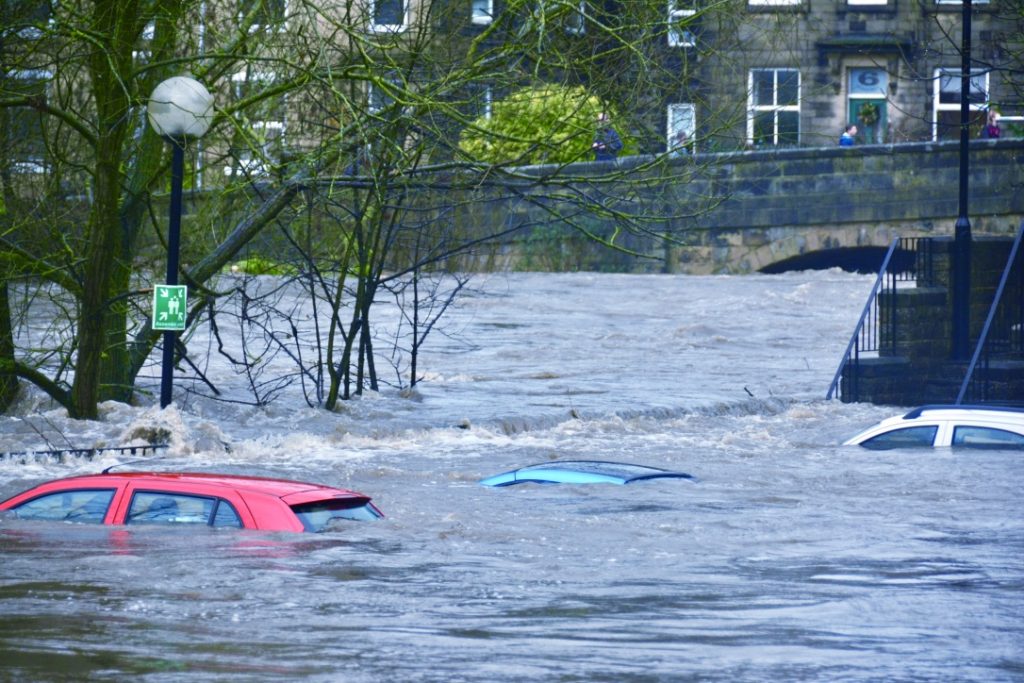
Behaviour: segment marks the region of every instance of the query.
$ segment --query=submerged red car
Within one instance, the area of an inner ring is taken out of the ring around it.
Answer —
[[[315,532],[324,530],[335,520],[371,520],[384,517],[368,496],[353,491],[316,484],[288,480],[220,474],[141,472],[106,473],[52,480],[0,502],[0,510],[11,510],[17,518],[119,525],[153,524],[174,525],[200,525],[272,531]]]

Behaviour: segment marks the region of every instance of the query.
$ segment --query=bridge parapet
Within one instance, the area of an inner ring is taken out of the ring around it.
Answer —
[[[579,240],[571,248],[580,250],[575,262],[580,269],[644,271],[657,269],[693,273],[738,273],[762,270],[780,262],[816,252],[888,245],[894,235],[921,236],[951,234],[958,213],[959,142],[870,145],[853,148],[802,148],[693,155],[671,161],[670,169],[679,169],[678,181],[663,180],[646,188],[645,194],[635,198],[631,211],[664,218],[662,225],[672,239],[665,242],[632,235],[625,246],[665,260],[626,259]],[[975,234],[1011,234],[1024,215],[1024,139],[976,140],[970,143],[969,215]],[[617,170],[643,172],[649,156],[615,161]],[[581,175],[609,173],[607,163],[578,164]],[[612,219],[592,219],[590,227],[597,231],[615,229]],[[517,267],[515,246],[506,244],[508,265]]]

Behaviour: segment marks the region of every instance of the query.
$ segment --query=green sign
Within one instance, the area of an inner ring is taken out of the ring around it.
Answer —
[[[180,331],[185,329],[187,305],[187,287],[183,285],[154,285],[152,324],[152,330],[167,330]]]

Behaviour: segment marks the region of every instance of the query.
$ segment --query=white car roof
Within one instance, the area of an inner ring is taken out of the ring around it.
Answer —
[[[944,420],[968,419],[973,420],[1006,422],[1024,424],[1024,408],[1004,406],[970,405],[926,405],[915,409],[897,418],[903,420],[929,419]]]
[[[845,442],[846,445],[854,445],[897,427],[905,427],[935,425],[946,422],[957,422],[989,427],[1006,429],[1024,434],[1024,408],[987,405],[926,405],[914,409],[904,414],[890,417],[863,431]]]

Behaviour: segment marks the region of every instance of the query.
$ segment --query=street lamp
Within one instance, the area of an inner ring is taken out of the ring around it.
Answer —
[[[188,140],[200,138],[209,128],[213,115],[213,98],[204,86],[194,79],[184,76],[176,76],[163,81],[153,90],[147,107],[148,119],[154,130],[172,145],[172,168],[166,285],[176,285],[179,266],[180,231],[184,166],[184,148]],[[173,359],[176,331],[168,328],[164,333],[161,387],[161,409],[171,403],[173,379]]]
[[[968,215],[969,181],[969,107],[971,80],[971,34],[972,0],[962,0],[961,69],[959,171],[959,208],[954,237],[952,306],[952,359],[957,360],[966,360],[970,354],[971,235],[971,227]]]

